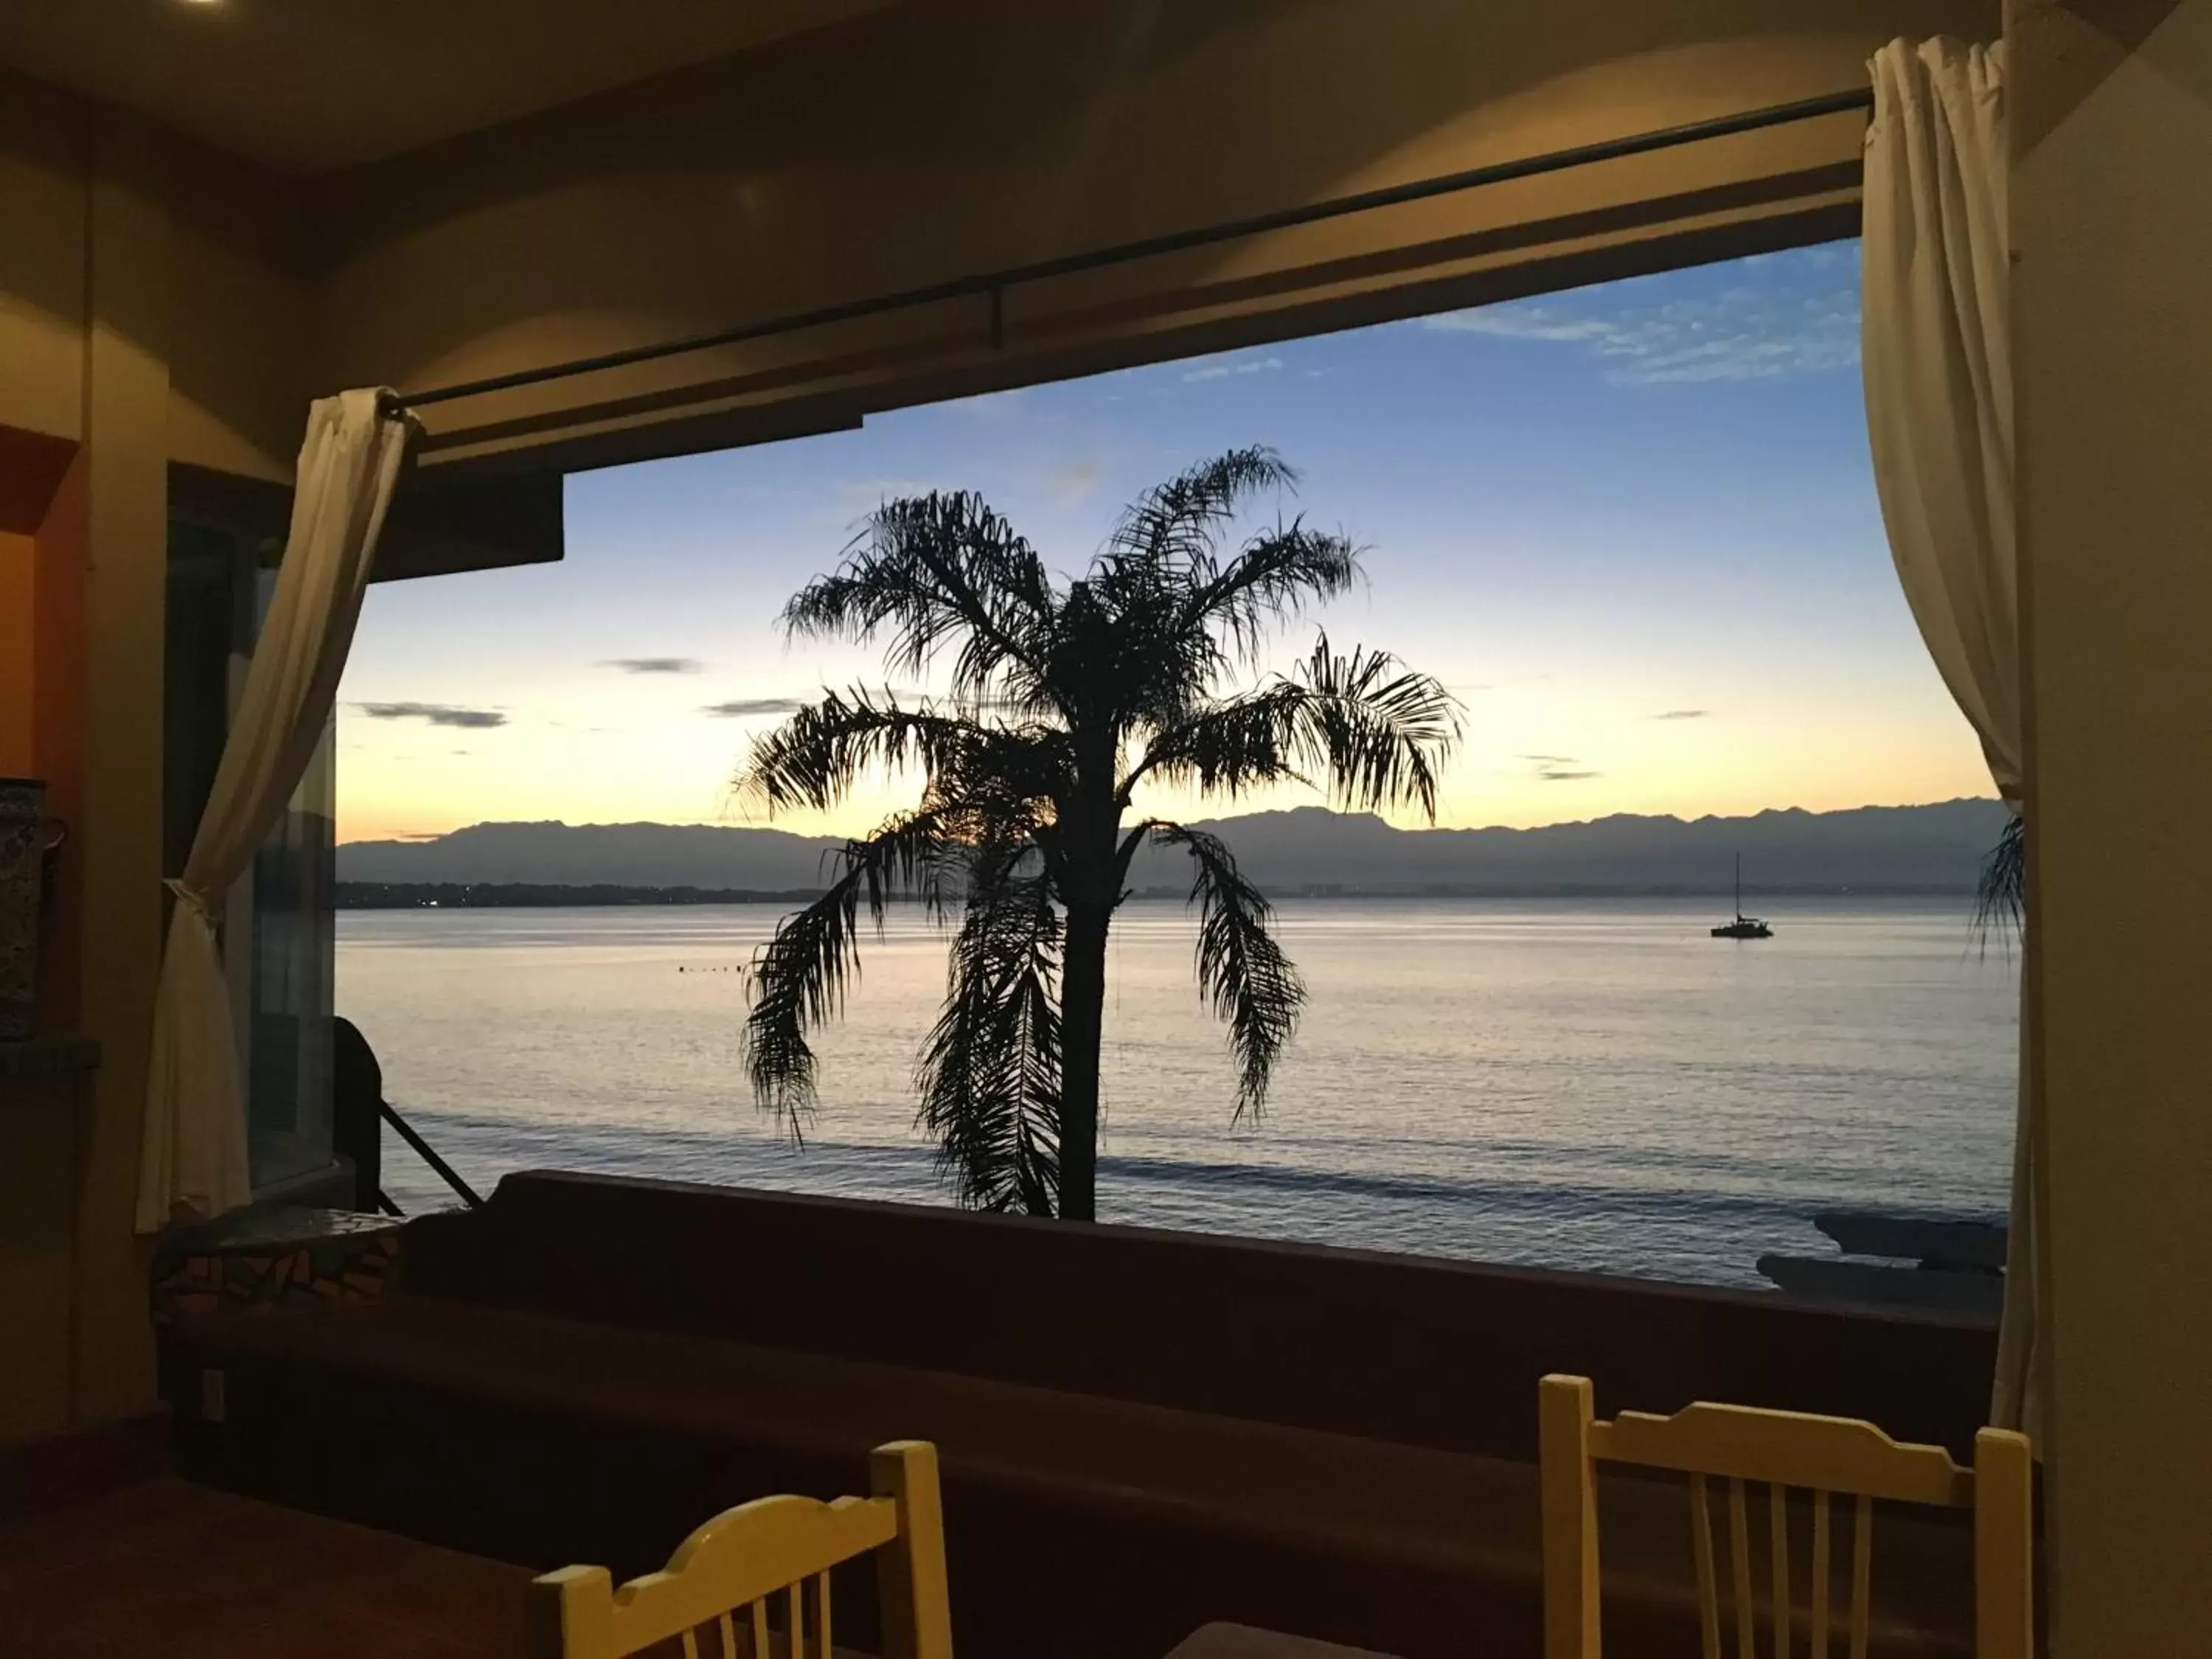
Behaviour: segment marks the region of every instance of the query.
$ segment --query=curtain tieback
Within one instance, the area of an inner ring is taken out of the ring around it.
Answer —
[[[164,878],[163,884],[180,903],[187,906],[198,914],[202,920],[212,927],[214,921],[210,900],[196,889],[189,885],[181,878]]]

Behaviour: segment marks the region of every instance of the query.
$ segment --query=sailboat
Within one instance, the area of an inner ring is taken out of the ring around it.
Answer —
[[[1732,922],[1712,927],[1710,931],[1713,938],[1740,939],[1767,939],[1772,937],[1772,930],[1764,920],[1745,915],[1741,909],[1741,859],[1739,852],[1735,859],[1735,915]]]

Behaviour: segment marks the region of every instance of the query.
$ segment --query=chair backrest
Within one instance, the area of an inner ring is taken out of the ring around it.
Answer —
[[[679,1638],[684,1659],[702,1659],[701,1633],[713,1638],[714,1659],[833,1659],[830,1570],[871,1552],[876,1552],[885,1659],[951,1659],[949,1603],[935,1447],[926,1442],[901,1441],[877,1447],[871,1456],[872,1496],[823,1501],[790,1495],[763,1498],[725,1511],[698,1528],[678,1547],[665,1568],[615,1588],[605,1568],[574,1565],[535,1579],[530,1601],[530,1659],[617,1659]]]
[[[1850,1659],[1868,1659],[1874,1499],[1972,1510],[1974,1521],[1976,1659],[2030,1659],[2032,1636],[2032,1460],[2025,1437],[1990,1427],[1978,1432],[1973,1469],[1960,1468],[1941,1446],[1900,1444],[1868,1422],[1698,1401],[1671,1417],[1625,1412],[1609,1422],[1596,1420],[1588,1378],[1551,1375],[1540,1383],[1546,1659],[1600,1659],[1596,1464],[1603,1461],[1686,1474],[1704,1659],[1723,1659],[1723,1623],[1709,1484],[1725,1481],[1735,1659],[1758,1659],[1754,1559],[1746,1486],[1765,1484],[1768,1525],[1766,1589],[1771,1655],[1791,1659],[1794,1615],[1789,1493],[1809,1494],[1810,1534],[1805,1582],[1809,1659],[1828,1659],[1838,1625],[1847,1632]],[[1832,1597],[1832,1498],[1851,1499],[1848,1609]]]

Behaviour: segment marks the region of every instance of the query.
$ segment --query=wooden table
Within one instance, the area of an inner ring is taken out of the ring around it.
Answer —
[[[0,1525],[0,1655],[10,1659],[521,1659],[526,1570],[165,1478]]]
[[[1166,1659],[1390,1659],[1370,1650],[1335,1644],[1316,1638],[1229,1622],[1213,1622],[1200,1627],[1171,1650]]]

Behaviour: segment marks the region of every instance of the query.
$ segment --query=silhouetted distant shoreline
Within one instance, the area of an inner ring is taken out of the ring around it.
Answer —
[[[342,882],[336,884],[334,908],[340,910],[422,908],[588,908],[750,904],[799,906],[819,896],[823,889],[765,891],[673,887],[506,884],[405,884]],[[1437,887],[1417,891],[1378,892],[1334,885],[1315,890],[1271,894],[1278,902],[1413,902],[1480,899],[1710,899],[1727,895],[1709,886],[1643,888],[1572,885],[1543,888]],[[1971,897],[1972,886],[1944,885],[1869,888],[1770,887],[1762,890],[1765,897],[1862,897],[1872,899]],[[1128,898],[1138,902],[1187,902],[1188,890],[1162,887],[1133,891]]]
[[[1812,896],[1940,896],[1969,894],[2009,814],[1999,801],[1967,800],[1815,813],[1796,809],[1693,819],[1627,814],[1534,829],[1399,830],[1375,816],[1310,807],[1223,818],[1203,825],[1229,844],[1247,876],[1275,899],[1726,897],[1738,854],[1742,855],[1747,899]],[[820,894],[842,839],[759,829],[647,823],[581,825],[484,823],[422,841],[349,842],[336,849],[340,908],[803,902]],[[1182,900],[1188,890],[1183,860],[1146,847],[1129,872],[1128,886],[1138,897]]]
[[[609,907],[660,905],[760,903],[803,904],[820,896],[821,889],[760,890],[743,889],[518,883],[391,883],[339,881],[335,884],[334,905],[338,910],[423,908]]]

